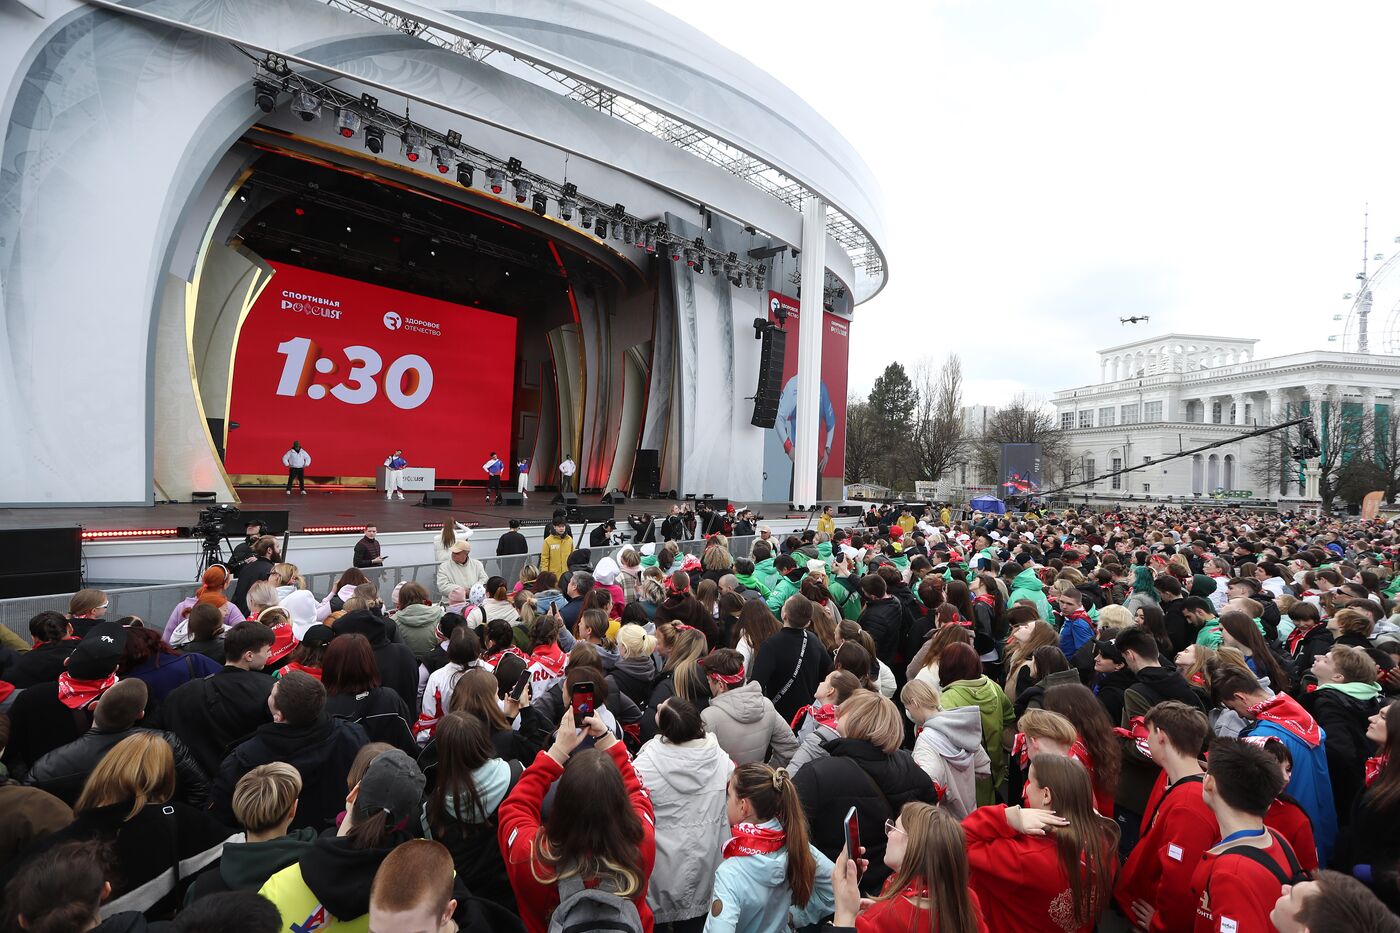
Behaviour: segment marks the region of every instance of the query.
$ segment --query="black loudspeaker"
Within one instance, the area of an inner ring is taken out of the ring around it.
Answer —
[[[560,493],[555,495],[551,501],[551,504],[558,505],[563,505],[567,507],[578,506],[578,496],[573,493]]]
[[[730,503],[729,498],[707,496],[700,501],[716,510],[722,512],[726,511]]]
[[[864,513],[862,507],[858,505],[839,505],[836,510],[838,515],[847,516],[860,516]]]
[[[423,492],[422,506],[448,507],[453,507],[453,496],[450,491],[440,490],[432,490]]]
[[[81,588],[82,530],[79,526],[35,528],[0,530],[0,598],[39,596],[74,592]]]
[[[503,491],[501,494],[501,504],[505,506],[519,507],[523,507],[524,503],[524,496],[522,493],[513,491]]]
[[[639,498],[656,498],[660,496],[660,472],[659,449],[639,449],[636,453],[632,481],[633,495]]]
[[[567,517],[570,523],[586,522],[596,524],[615,518],[614,508],[610,505],[575,505],[568,508]]]
[[[653,449],[638,449],[634,461],[634,471],[642,471],[652,469],[659,469],[660,462],[659,457],[659,450]]]
[[[759,377],[751,425],[763,428],[772,428],[776,422],[779,400],[783,387],[783,372],[787,335],[784,330],[770,326],[763,334]]]
[[[621,505],[626,503],[626,496],[622,491],[614,490],[602,496],[602,502],[606,504]]]

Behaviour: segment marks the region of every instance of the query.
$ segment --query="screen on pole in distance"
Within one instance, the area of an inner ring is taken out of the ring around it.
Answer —
[[[516,332],[515,318],[285,264],[271,263],[276,273],[254,304],[240,330],[234,364],[229,420],[239,426],[229,432],[225,469],[231,474],[274,474],[286,471],[281,458],[295,440],[312,457],[308,475],[368,477],[399,447],[410,465],[435,468],[438,478],[478,478],[492,450],[509,459]]]

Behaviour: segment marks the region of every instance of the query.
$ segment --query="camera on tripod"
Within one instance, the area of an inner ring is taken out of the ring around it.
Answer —
[[[237,507],[230,504],[217,504],[203,509],[199,514],[196,524],[190,528],[191,537],[210,539],[221,539],[227,537],[242,536],[243,526],[241,520],[241,512]]]

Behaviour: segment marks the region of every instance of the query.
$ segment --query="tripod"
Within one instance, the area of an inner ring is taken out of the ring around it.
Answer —
[[[197,578],[202,576],[209,567],[215,564],[226,564],[227,562],[224,557],[224,543],[225,539],[217,534],[205,535],[202,542],[201,550],[197,566]]]

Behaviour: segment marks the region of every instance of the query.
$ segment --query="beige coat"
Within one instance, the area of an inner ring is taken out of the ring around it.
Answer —
[[[797,739],[788,724],[779,716],[772,703],[762,692],[760,683],[750,682],[713,698],[701,714],[706,731],[714,734],[720,745],[737,765],[752,762],[765,762],[775,767],[785,766],[798,747]]]

